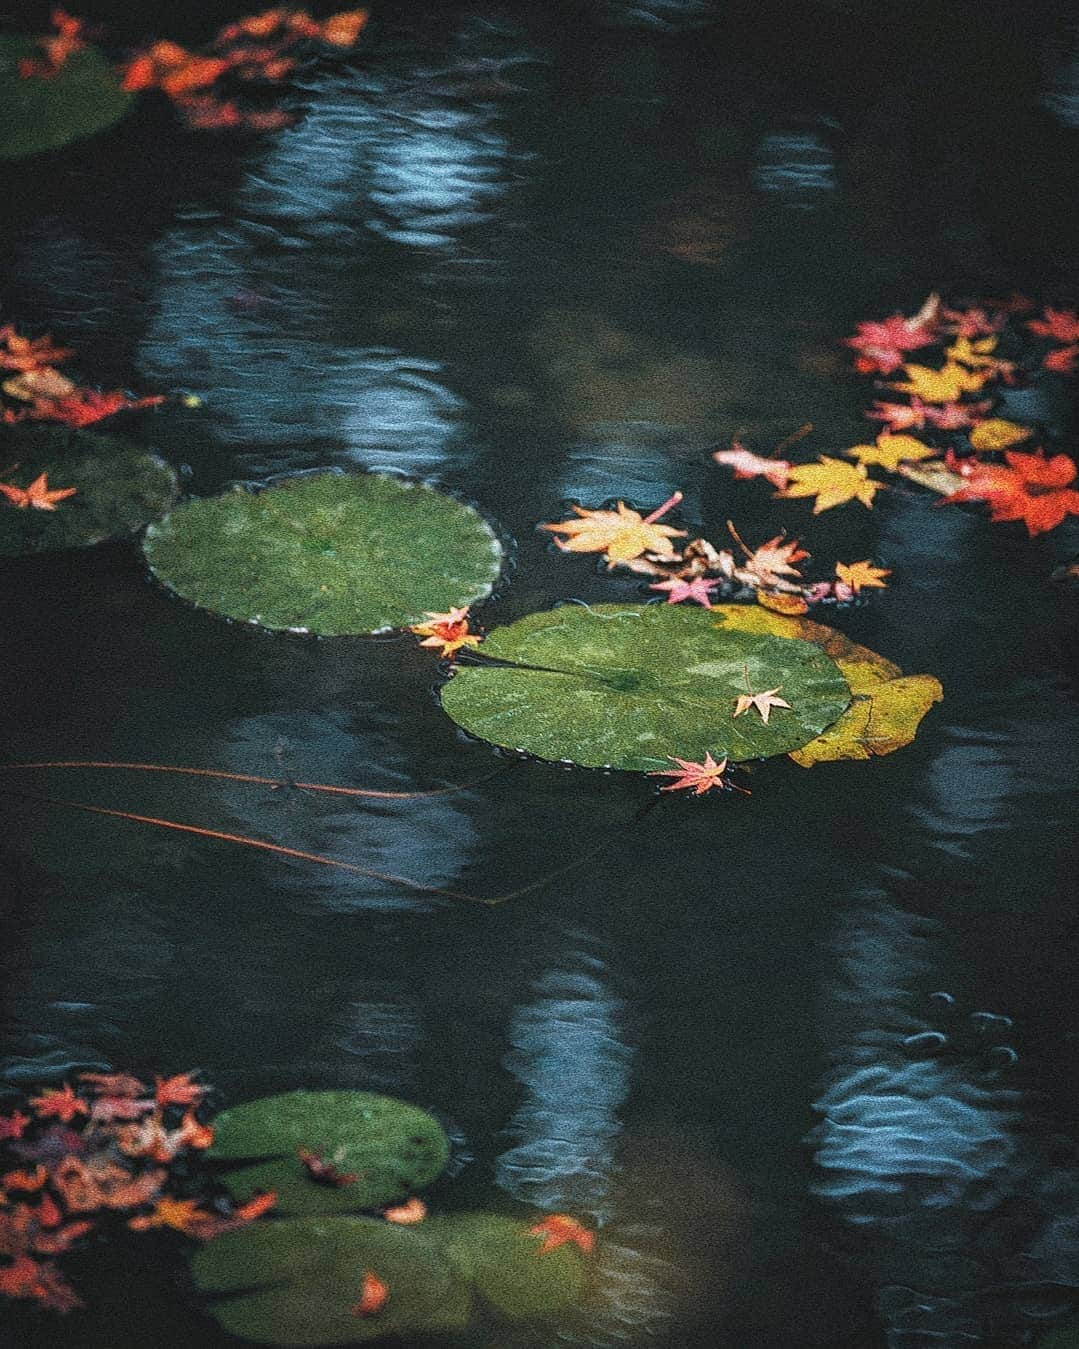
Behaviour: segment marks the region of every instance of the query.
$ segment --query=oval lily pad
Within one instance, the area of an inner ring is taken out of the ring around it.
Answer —
[[[31,36],[0,35],[0,103],[4,111],[0,124],[0,158],[19,158],[63,147],[70,142],[95,134],[117,123],[131,105],[133,95],[125,91],[106,54],[91,45],[70,55],[58,71],[46,78],[35,76],[21,78],[18,72],[19,61],[42,55]]]
[[[197,1286],[205,1292],[228,1295],[214,1299],[209,1310],[227,1332],[256,1343],[293,1346],[348,1344],[408,1333],[456,1330],[468,1324],[473,1296],[438,1242],[421,1231],[359,1216],[260,1222],[214,1239],[193,1256],[192,1269]],[[388,1299],[381,1311],[367,1317],[354,1312],[367,1270],[388,1286]]]
[[[528,1231],[532,1224],[495,1214],[463,1213],[429,1219],[427,1236],[440,1239],[449,1259],[462,1278],[474,1284],[480,1293],[508,1318],[515,1320],[539,1318],[554,1314],[583,1298],[588,1276],[588,1265],[582,1253],[569,1242],[544,1251],[542,1238]]]
[[[493,531],[476,510],[423,484],[379,475],[325,473],[286,479],[257,492],[234,490],[215,497],[186,501],[147,533],[143,548],[154,575],[169,589],[197,606],[268,628],[333,635],[373,633],[420,622],[425,614],[467,604],[489,594],[499,574],[503,552]]]
[[[4,438],[1,454],[17,465],[0,475],[4,483],[25,489],[44,472],[50,491],[74,487],[77,493],[56,503],[55,511],[20,507],[0,497],[0,555],[9,556],[90,545],[133,533],[169,509],[179,493],[176,472],[159,457],[130,442],[117,438],[52,427],[21,427]]]
[[[215,1121],[215,1139],[207,1155],[215,1159],[266,1159],[226,1174],[223,1180],[237,1201],[244,1201],[260,1190],[273,1190],[277,1196],[275,1211],[287,1216],[335,1213],[382,1207],[408,1196],[437,1178],[448,1162],[450,1150],[445,1132],[434,1118],[415,1106],[387,1097],[361,1092],[339,1091],[317,1092],[297,1091],[246,1102],[223,1112]],[[299,1147],[318,1155],[342,1174],[355,1174],[356,1180],[341,1186],[315,1181],[297,1154]]]
[[[779,616],[756,606],[721,606],[724,621],[743,630],[799,638],[813,642],[835,660],[851,691],[851,703],[845,712],[818,737],[790,753],[790,757],[805,768],[820,762],[843,760],[863,760],[888,754],[910,743],[929,708],[944,697],[939,680],[929,675],[904,676],[898,666],[867,648],[859,646],[836,631],[806,619]]]
[[[441,691],[444,710],[463,728],[485,740],[553,760],[568,760],[581,765],[645,771],[668,767],[670,756],[699,761],[706,751],[738,761],[789,752],[806,744],[835,722],[850,704],[851,692],[833,657],[813,641],[743,628],[727,620],[728,605],[711,610],[666,605],[565,606],[526,617],[489,635],[482,654],[509,664],[461,668]],[[734,718],[737,697],[749,691],[780,689],[790,709],[773,708],[767,724],[755,710]]]

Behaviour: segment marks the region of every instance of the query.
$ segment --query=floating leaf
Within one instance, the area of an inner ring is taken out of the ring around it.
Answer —
[[[4,35],[0,37],[0,99],[5,113],[0,121],[0,158],[19,158],[59,148],[75,140],[95,134],[117,123],[130,106],[132,96],[125,92],[107,57],[93,46],[74,52],[57,71],[47,78],[19,76],[19,61],[34,60],[41,54],[33,38],[20,35]]]
[[[425,614],[465,605],[490,593],[499,573],[503,553],[493,532],[477,511],[425,485],[377,474],[326,474],[291,477],[256,493],[236,489],[219,496],[186,501],[148,532],[143,546],[152,571],[163,584],[193,604],[265,627],[330,635],[371,633],[422,622]]]
[[[76,493],[60,503],[59,510],[17,509],[0,500],[0,557],[92,545],[109,538],[131,534],[170,508],[177,496],[177,475],[162,459],[125,440],[63,429],[34,427],[14,430],[4,436],[0,462],[15,461],[18,467],[3,474],[5,483],[26,489],[43,476]]]
[[[374,1094],[345,1091],[312,1092],[298,1091],[258,1099],[228,1109],[214,1120],[215,1140],[207,1155],[215,1159],[271,1159],[227,1173],[224,1181],[235,1198],[242,1201],[262,1189],[277,1194],[276,1211],[286,1216],[333,1213],[383,1207],[405,1198],[438,1177],[449,1159],[449,1144],[443,1129],[431,1115],[409,1104]],[[316,1153],[340,1173],[356,1175],[355,1181],[343,1186],[316,1183],[298,1150]]]
[[[980,452],[1003,451],[1031,437],[1033,433],[1031,429],[1001,418],[990,418],[981,422],[971,430],[970,441],[972,448]]]
[[[192,1269],[197,1286],[204,1292],[218,1294],[208,1309],[227,1332],[259,1344],[297,1346],[345,1344],[463,1328],[469,1320],[473,1294],[439,1242],[428,1234],[426,1226],[403,1227],[364,1217],[333,1217],[259,1223],[212,1240],[192,1257]],[[387,1299],[377,1314],[361,1315],[356,1311],[368,1271],[387,1287]]]
[[[937,452],[913,436],[882,433],[873,445],[856,445],[846,453],[865,466],[877,465],[889,471],[896,471],[901,463],[932,458]]]
[[[916,364],[903,365],[908,380],[888,386],[899,391],[908,393],[929,404],[942,404],[956,401],[964,394],[979,391],[990,377],[990,372],[985,370],[973,371],[953,361],[948,361],[939,370]]]
[[[671,756],[698,762],[705,751],[737,761],[787,752],[813,738],[838,717],[849,701],[849,690],[834,664],[809,642],[774,637],[764,629],[749,633],[726,619],[745,606],[719,606],[710,610],[667,605],[569,606],[533,614],[488,635],[482,652],[510,665],[462,667],[442,690],[443,709],[460,725],[481,738],[548,759],[642,771],[669,768]],[[745,686],[746,670],[754,688],[782,685],[794,709],[764,725],[759,718],[733,720],[731,713]]]
[[[584,1292],[589,1264],[579,1247],[568,1240],[544,1251],[544,1238],[530,1230],[535,1224],[493,1214],[468,1213],[438,1217],[429,1221],[427,1235],[438,1238],[461,1278],[475,1284],[479,1292],[507,1317],[515,1320],[545,1317],[579,1301]]]
[[[850,464],[845,461],[821,455],[817,464],[797,466],[791,469],[789,485],[777,495],[787,498],[817,496],[812,513],[817,514],[857,498],[867,507],[871,508],[874,494],[880,488],[880,484],[868,478],[866,468],[861,464]]]

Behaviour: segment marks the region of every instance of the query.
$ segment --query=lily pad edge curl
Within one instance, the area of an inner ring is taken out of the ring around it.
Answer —
[[[167,591],[193,606],[265,629],[329,637],[375,635],[421,622],[425,614],[474,603],[489,596],[500,578],[505,554],[496,530],[475,507],[427,483],[386,473],[324,469],[276,477],[258,486],[238,484],[219,495],[189,498],[147,532],[142,547],[152,574]]]
[[[542,759],[598,768],[644,771],[668,767],[672,756],[699,761],[706,750],[735,762],[787,753],[800,764],[889,753],[910,741],[929,706],[943,695],[933,676],[903,676],[898,666],[821,624],[774,615],[759,606],[719,605],[710,610],[660,605],[565,606],[526,617],[491,633],[482,647],[480,664],[460,668],[441,690],[443,709],[465,731],[494,744]],[[792,709],[773,709],[768,725],[754,712],[732,717],[736,698],[749,689],[755,692],[779,686]],[[505,663],[483,665],[483,655]]]
[[[91,45],[71,54],[61,68],[47,78],[18,76],[18,61],[41,55],[34,38],[19,34],[1,34],[0,39],[0,99],[5,105],[5,119],[0,131],[0,160],[24,159],[39,153],[58,150],[72,143],[106,131],[122,119],[134,100],[134,95],[124,90],[106,54]]]

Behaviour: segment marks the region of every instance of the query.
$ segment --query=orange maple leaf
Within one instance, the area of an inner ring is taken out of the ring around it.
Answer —
[[[71,1085],[65,1082],[62,1088],[47,1090],[40,1096],[31,1098],[28,1103],[39,1118],[57,1117],[64,1123],[69,1123],[76,1114],[89,1114],[89,1107],[75,1093]]]
[[[79,489],[72,487],[61,489],[48,489],[47,474],[43,472],[25,488],[20,488],[10,484],[0,483],[0,493],[15,506],[20,509],[31,507],[39,510],[54,511],[58,509],[57,503],[76,494]]]
[[[1010,451],[1005,453],[1006,466],[997,464],[965,463],[958,470],[966,480],[965,486],[946,497],[944,501],[985,500],[990,508],[990,517],[994,522],[1020,520],[1025,523],[1030,536],[1049,531],[1061,523],[1068,514],[1079,514],[1079,491],[1069,486],[1076,478],[1076,465],[1067,455],[1059,454],[1047,458],[1042,455]]]
[[[726,757],[717,763],[713,760],[709,750],[702,762],[687,761],[675,756],[667,756],[675,763],[679,765],[678,769],[652,771],[648,776],[666,776],[678,779],[660,789],[663,791],[692,789],[697,796],[713,788],[729,786],[724,777],[728,761]]]
[[[427,1208],[423,1201],[416,1196],[412,1196],[404,1204],[388,1208],[383,1211],[384,1220],[401,1225],[411,1225],[423,1221],[427,1215]]]
[[[543,1236],[543,1240],[538,1253],[545,1254],[565,1244],[575,1244],[583,1254],[588,1255],[594,1250],[595,1234],[586,1228],[576,1218],[563,1214],[552,1214],[528,1229],[529,1235]]]
[[[847,564],[837,562],[835,570],[837,578],[857,595],[862,588],[886,588],[884,577],[891,575],[891,570],[874,567],[868,559]]]
[[[470,632],[467,619],[470,606],[465,605],[443,613],[427,612],[425,623],[410,625],[409,631],[426,639],[420,642],[421,647],[438,648],[441,657],[451,656],[462,647],[478,645],[482,639],[476,634]]]
[[[49,1173],[43,1165],[39,1164],[33,1171],[21,1170],[13,1170],[0,1176],[0,1186],[7,1190],[26,1192],[33,1192],[41,1189],[49,1179]]]
[[[138,1232],[160,1227],[168,1227],[185,1234],[193,1234],[194,1230],[218,1216],[200,1208],[197,1199],[177,1199],[167,1195],[157,1200],[151,1213],[134,1217],[128,1220],[128,1227]]]
[[[167,1078],[155,1077],[155,1094],[158,1105],[164,1108],[171,1105],[186,1107],[199,1105],[206,1094],[207,1088],[193,1081],[197,1069],[191,1072],[179,1074]]]
[[[25,1129],[31,1122],[31,1118],[17,1109],[9,1116],[0,1116],[0,1140],[7,1139],[20,1139]]]

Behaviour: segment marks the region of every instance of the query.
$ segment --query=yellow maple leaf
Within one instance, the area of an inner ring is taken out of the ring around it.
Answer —
[[[985,367],[992,370],[998,361],[992,356],[997,344],[997,336],[990,336],[972,342],[969,338],[961,336],[952,345],[945,348],[945,354],[949,362],[957,362],[974,369]]]
[[[856,498],[871,509],[874,494],[882,485],[869,479],[866,468],[861,464],[854,464],[821,455],[818,464],[796,466],[791,469],[788,487],[777,495],[786,498],[815,496],[817,499],[812,512],[817,514]]]
[[[980,452],[998,451],[1006,449],[1030,437],[1033,433],[1030,429],[1001,418],[990,418],[977,424],[970,433],[971,447]]]
[[[874,567],[867,559],[849,564],[837,562],[835,570],[838,579],[858,594],[862,588],[887,588],[883,578],[891,574],[891,570]]]
[[[978,392],[990,377],[991,371],[971,370],[954,361],[949,361],[938,370],[916,364],[905,364],[903,368],[908,378],[906,382],[893,384],[888,387],[913,395],[928,403],[949,403],[957,400],[965,393]]]
[[[565,551],[604,552],[610,565],[631,560],[646,552],[670,553],[668,539],[685,536],[687,532],[654,522],[668,509],[682,499],[682,492],[676,492],[664,505],[646,517],[618,502],[616,510],[592,510],[577,506],[571,507],[580,519],[541,524],[541,528],[567,537],[556,539],[557,546]]]
[[[879,466],[890,472],[897,471],[900,463],[933,457],[937,452],[913,436],[882,433],[873,445],[857,445],[845,452],[861,464]]]

